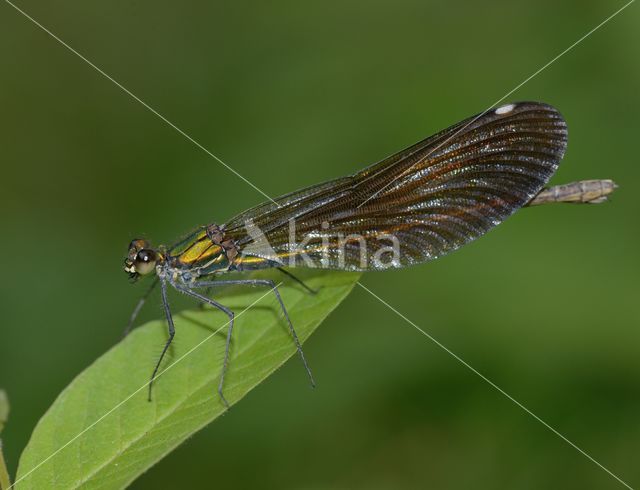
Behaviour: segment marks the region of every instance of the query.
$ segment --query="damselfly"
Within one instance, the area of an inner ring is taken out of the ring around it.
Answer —
[[[288,194],[245,211],[221,225],[211,224],[197,228],[174,246],[153,248],[145,239],[131,241],[124,269],[133,278],[155,274],[154,287],[158,282],[170,334],[150,379],[149,393],[162,360],[174,337],[175,330],[167,295],[168,286],[224,312],[229,318],[224,358],[218,388],[221,399],[227,405],[223,392],[224,378],[229,362],[229,349],[234,323],[234,313],[202,291],[221,286],[241,284],[271,288],[278,301],[298,352],[313,384],[313,379],[295,331],[275,283],[264,279],[215,279],[228,273],[276,267],[295,279],[284,267],[304,267],[361,271],[410,266],[443,256],[482,235],[532,200],[543,188],[557,168],[567,145],[567,127],[562,117],[552,106],[532,101],[501,106],[463,121],[371,166],[352,175],[316,185]],[[129,323],[130,328],[148,293],[138,303]]]

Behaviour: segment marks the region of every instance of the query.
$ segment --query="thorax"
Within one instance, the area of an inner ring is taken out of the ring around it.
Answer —
[[[238,249],[233,241],[225,236],[223,231],[218,225],[209,225],[195,231],[178,244],[167,251],[167,255],[163,270],[172,276],[174,280],[179,278],[184,282],[191,282],[201,277],[217,273],[226,272],[232,267],[234,260],[238,255]]]

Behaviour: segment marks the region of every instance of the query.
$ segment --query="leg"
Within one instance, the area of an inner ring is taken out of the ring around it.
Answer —
[[[223,394],[224,379],[227,369],[229,361],[230,344],[234,323],[234,313],[230,309],[215,301],[178,284],[173,284],[177,290],[187,295],[197,299],[204,304],[205,303],[217,308],[225,313],[229,318],[229,325],[227,333],[222,371],[218,387],[218,393],[222,401],[227,408],[229,408],[229,404]]]
[[[233,285],[269,286],[274,293],[286,318],[294,343],[309,377],[311,385],[315,388],[315,382],[312,374],[305,357],[299,340],[282,299],[275,283],[273,280],[263,279],[246,279],[242,280],[231,280],[205,281],[197,283],[192,287],[199,288],[208,288],[220,286]]]
[[[160,283],[161,285],[161,293],[163,306],[168,325],[169,337],[163,349],[160,357],[153,371],[149,384],[148,401],[151,401],[151,397],[152,385],[164,357],[175,335],[175,329],[173,320],[167,299],[166,280],[162,279]]]
[[[210,287],[209,287],[205,290],[204,295],[204,296],[209,297],[211,293],[212,288]],[[206,304],[205,302],[200,302],[199,305],[200,309],[204,310],[204,308]]]
[[[299,284],[309,292],[309,293],[314,295],[317,294],[317,290],[315,290],[311,288],[300,279],[297,277],[292,273],[285,269],[281,267],[276,268],[284,274]]]
[[[157,276],[153,281],[151,285],[144,295],[139,300],[131,315],[128,323],[123,333],[123,338],[127,336],[130,332],[133,326],[133,324],[143,306],[158,282]]]

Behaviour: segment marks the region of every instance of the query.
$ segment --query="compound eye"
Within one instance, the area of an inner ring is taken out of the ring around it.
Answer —
[[[130,242],[128,249],[128,256],[129,260],[133,262],[136,261],[138,252],[145,249],[150,250],[150,247],[147,241],[143,239],[135,239]]]
[[[148,274],[154,271],[157,259],[156,253],[152,250],[146,249],[142,249],[136,254],[135,263],[135,268],[138,273],[142,275]]]
[[[153,259],[152,255],[154,255],[153,252],[149,250],[143,249],[138,252],[136,256],[136,260],[139,262],[145,263],[149,262]]]

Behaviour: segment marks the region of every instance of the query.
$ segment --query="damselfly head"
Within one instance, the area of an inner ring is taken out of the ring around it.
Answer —
[[[130,278],[136,280],[139,276],[149,274],[155,271],[155,267],[160,258],[160,254],[156,250],[152,249],[148,241],[141,239],[134,239],[129,246],[128,254],[124,261],[124,270],[129,274]]]

